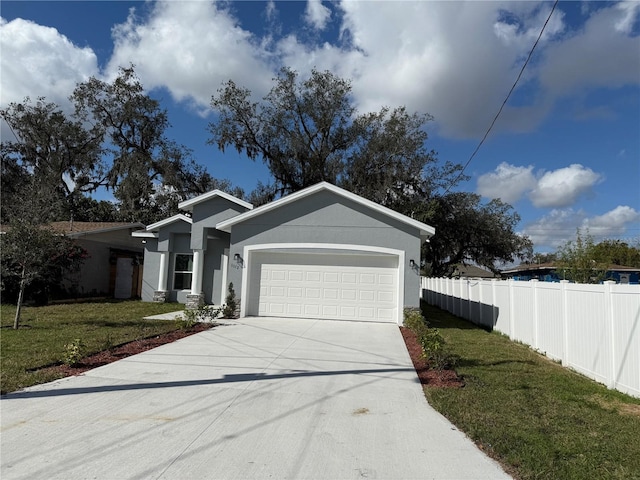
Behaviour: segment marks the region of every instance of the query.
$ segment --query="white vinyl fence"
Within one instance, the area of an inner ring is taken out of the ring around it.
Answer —
[[[423,277],[421,295],[427,302],[481,326],[495,330],[526,344],[568,367],[612,388],[640,398],[640,286],[618,284],[607,282],[599,285],[530,281],[430,278]]]

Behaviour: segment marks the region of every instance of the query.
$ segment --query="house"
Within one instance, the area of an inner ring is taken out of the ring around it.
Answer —
[[[73,239],[87,251],[88,255],[72,281],[65,282],[62,287],[64,298],[71,296],[106,296],[122,299],[141,297],[142,267],[144,250],[138,239],[132,238],[132,233],[144,227],[143,223],[109,222],[91,222],[61,221],[52,223],[47,226],[56,233]],[[0,231],[4,232],[8,226],[1,226]]]
[[[71,222],[53,222],[50,226],[53,230],[73,239],[88,252],[88,257],[83,263],[79,272],[74,280],[74,287],[79,295],[110,296],[118,299],[137,298],[141,296],[142,267],[144,250],[140,242],[132,237],[132,233],[144,227],[143,223],[109,222]]]
[[[134,232],[133,236],[144,241],[145,252],[142,299],[148,301],[177,301],[193,308],[201,302],[220,305],[224,302],[229,284],[233,283],[242,316],[277,316],[391,322],[403,323],[403,307],[418,307],[419,301],[420,277],[419,273],[420,245],[435,233],[434,228],[328,183],[322,182],[257,208],[248,203],[223,192],[216,190],[180,203],[179,208],[191,216],[179,214],[148,226],[144,231]]]
[[[501,278],[500,275],[497,275],[490,271],[475,265],[466,265],[461,263],[454,266],[454,271],[452,277],[455,278]]]
[[[526,281],[534,279],[550,282],[558,282],[564,278],[561,267],[557,266],[553,261],[548,263],[532,264],[523,264],[513,268],[501,271],[504,277],[513,279]],[[610,265],[606,272],[606,280],[611,280],[623,284],[636,284],[640,283],[640,268],[617,265]]]

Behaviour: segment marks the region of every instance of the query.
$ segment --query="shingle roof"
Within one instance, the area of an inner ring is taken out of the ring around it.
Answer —
[[[553,262],[547,262],[549,263],[533,264],[522,264],[516,267],[508,269],[502,271],[503,274],[508,274],[521,272],[526,271],[555,270],[553,269],[561,268]],[[620,265],[612,264],[607,267],[607,271],[624,271],[635,272],[640,271],[640,267],[632,267]]]
[[[128,222],[94,222],[60,221],[58,222],[53,222],[47,226],[57,233],[73,236],[79,234],[95,233],[133,228],[137,229],[144,228],[144,224],[137,222],[130,223]],[[10,229],[10,225],[0,225],[0,231],[5,232]]]

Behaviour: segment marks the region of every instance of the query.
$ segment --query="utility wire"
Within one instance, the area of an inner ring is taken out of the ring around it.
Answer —
[[[524,71],[532,57],[533,53],[541,38],[545,29],[553,14],[560,0],[555,0],[554,4],[537,38],[513,85],[507,95],[501,106],[483,137],[462,169],[456,177],[447,188],[444,193],[444,194],[448,193],[451,187],[455,185],[462,175],[485,141],[491,131],[502,111],[516,87]]]

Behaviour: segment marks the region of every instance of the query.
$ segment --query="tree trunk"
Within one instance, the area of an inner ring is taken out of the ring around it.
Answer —
[[[20,281],[19,292],[17,303],[15,319],[14,320],[13,329],[18,329],[19,327],[20,318],[22,303],[23,303],[24,291],[26,287],[26,280],[25,273],[26,275],[25,267],[23,267]]]

